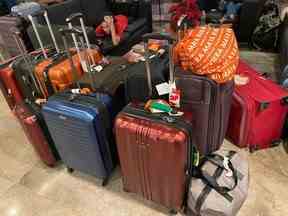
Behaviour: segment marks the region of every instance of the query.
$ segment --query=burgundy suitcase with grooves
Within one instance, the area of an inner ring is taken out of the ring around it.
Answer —
[[[58,154],[45,122],[41,114],[40,109],[37,105],[27,102],[17,104],[14,110],[14,113],[18,119],[24,131],[26,136],[40,158],[46,165],[51,167],[55,166],[59,158]]]
[[[0,66],[0,88],[5,98],[7,103],[9,106],[11,110],[13,110],[16,104],[22,102],[23,100],[23,98],[15,79],[13,70],[12,69],[10,66],[11,62],[15,59],[12,59],[1,65]]]
[[[116,140],[123,178],[124,191],[135,193],[147,199],[167,207],[175,213],[181,209],[185,203],[185,197],[192,167],[194,147],[192,145],[192,128],[191,124],[192,118],[192,113],[186,113],[181,117],[172,117],[167,114],[155,114],[145,111],[143,104],[129,104],[116,118],[115,126]],[[148,61],[146,59],[146,66],[148,79],[149,95],[152,95],[150,70]],[[147,38],[159,39],[168,38],[162,35],[149,34],[143,37],[147,43]]]

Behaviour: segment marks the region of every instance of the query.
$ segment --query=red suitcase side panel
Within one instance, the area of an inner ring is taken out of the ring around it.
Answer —
[[[13,109],[14,107],[17,103],[21,103],[23,100],[22,94],[21,93],[17,85],[12,68],[8,66],[0,70],[0,79],[2,80],[5,90],[4,94],[6,94],[7,102],[8,103],[10,108]]]
[[[238,72],[250,78],[248,84],[241,86],[236,86],[235,91],[233,96],[233,100],[227,135],[234,143],[240,147],[244,147],[248,146],[252,149],[261,149],[270,147],[273,142],[280,139],[283,126],[288,107],[282,101],[282,99],[288,96],[287,92],[285,91],[279,86],[272,81],[262,77],[259,73],[243,62],[240,62]]]
[[[34,148],[36,152],[44,163],[49,166],[53,166],[55,165],[57,161],[54,156],[49,145],[45,136],[40,126],[39,125],[37,118],[35,115],[31,115],[29,111],[23,106],[21,105],[17,105],[15,109],[15,114],[17,117],[29,141],[32,145]]]
[[[121,114],[116,121],[116,137],[118,150],[123,177],[124,189],[129,192],[140,194],[147,199],[163,205],[169,208],[181,209],[183,202],[186,180],[185,171],[187,160],[187,145],[188,141],[185,133],[176,129],[158,123],[154,123],[148,120],[142,120]]]

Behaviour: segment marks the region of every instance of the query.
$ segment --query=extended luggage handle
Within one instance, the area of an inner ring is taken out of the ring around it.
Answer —
[[[149,97],[151,97],[153,93],[152,90],[152,82],[150,65],[149,59],[150,60],[148,53],[148,43],[149,39],[161,40],[168,41],[169,45],[169,74],[170,84],[173,83],[174,83],[174,69],[173,54],[173,50],[174,40],[171,36],[167,34],[153,33],[149,33],[144,35],[143,34],[142,38],[144,42],[145,56],[144,54],[145,60],[145,64],[147,75],[147,80],[149,92]]]
[[[187,24],[187,15],[183,14],[180,18],[177,23],[177,40],[178,42],[182,39],[181,30],[183,30],[185,34],[185,31],[186,33],[188,27]]]
[[[43,11],[39,13],[41,13],[45,19],[45,21],[48,27],[49,33],[52,39],[54,46],[56,50],[57,54],[60,54],[60,50],[55,37],[54,33],[52,29],[51,24],[49,19],[47,10],[43,10]],[[33,30],[36,36],[37,40],[39,44],[43,54],[46,59],[48,58],[48,56],[46,50],[42,41],[40,35],[33,17],[31,16],[33,15],[28,15],[28,19],[29,19],[32,25]]]
[[[77,19],[79,20],[80,24],[83,34],[84,38],[88,48],[88,49],[90,53],[91,47],[91,46],[87,33],[85,26],[84,20],[83,18],[83,14],[81,13],[75,13],[66,18],[66,23],[67,23],[69,28],[72,29],[73,27],[73,26],[72,22]],[[72,34],[72,37],[75,44],[76,50],[77,48],[77,46],[79,51],[80,53],[80,51],[79,47],[78,47],[77,42],[76,35],[74,34]],[[97,65],[96,64],[95,60],[92,55],[90,55],[91,60],[93,65]]]
[[[90,77],[91,85],[92,90],[95,90],[95,85],[93,75],[93,70],[90,62],[88,50],[85,46],[84,37],[83,39],[84,35],[83,31],[80,30],[76,28],[71,27],[73,28],[69,28],[63,29],[61,30],[63,35],[74,34],[76,41],[78,36],[80,40],[80,43],[82,50],[83,48],[83,53],[77,53],[81,56],[82,59],[82,54],[83,54],[84,59],[85,63],[85,66]],[[79,85],[78,86],[79,88]]]
[[[66,50],[67,54],[71,69],[74,77],[75,82],[76,81],[78,80],[78,76],[77,69],[74,64],[71,52],[70,52],[68,44],[66,37],[69,33],[69,36],[72,32],[76,38],[76,34],[79,34],[79,32],[74,29],[60,28],[59,31],[61,33],[64,46],[65,50]],[[80,88],[80,85],[77,81],[76,83],[78,88]]]
[[[34,74],[34,70],[32,66],[33,64],[30,58],[28,58],[28,54],[29,55],[26,50],[25,47],[24,43],[21,38],[21,33],[17,30],[13,28],[10,29],[10,30],[13,34],[14,39],[18,48],[21,53],[23,59],[27,67],[29,68],[30,76],[31,77],[34,84],[39,94],[43,96],[45,95],[45,91],[44,91],[43,87],[40,82],[35,76]],[[35,92],[31,93],[35,96]]]

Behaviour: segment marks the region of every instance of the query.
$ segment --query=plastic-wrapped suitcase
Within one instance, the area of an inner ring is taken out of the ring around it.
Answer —
[[[180,117],[173,117],[166,114],[152,114],[144,109],[144,105],[136,104],[132,103],[125,107],[123,111],[118,114],[115,124],[115,130],[117,147],[120,161],[123,181],[125,191],[135,193],[147,199],[162,205],[172,210],[171,213],[175,213],[181,209],[185,203],[185,196],[192,168],[193,154],[194,148],[192,144],[192,138],[194,134],[191,123],[192,113],[185,113],[185,115]],[[171,38],[163,35],[148,34],[144,36],[144,41],[148,42],[148,38],[161,39],[168,39],[171,43]],[[148,79],[148,86],[151,87],[150,72],[148,60],[146,55],[146,64]],[[150,87],[149,94],[153,91]]]
[[[15,106],[14,113],[19,121],[29,141],[32,145],[40,159],[47,165],[51,167],[55,166],[57,162],[60,158],[53,141],[51,137],[46,124],[41,113],[41,108],[37,105],[33,103],[27,101],[18,104]]]
[[[272,81],[262,76],[254,69],[245,63],[241,61],[238,68],[238,74],[248,78],[248,83],[243,85],[236,85],[233,95],[232,105],[227,134],[227,137],[236,145],[240,147],[248,147],[251,151],[271,147],[275,145],[278,145],[281,138],[283,128],[288,109],[287,102],[288,96],[288,92]]]
[[[193,120],[194,134],[193,138],[198,150],[204,155],[214,152],[220,148],[224,140],[228,124],[230,110],[234,85],[234,81],[231,81],[224,84],[218,84],[212,80],[204,76],[195,75],[190,72],[183,71],[180,67],[176,68],[175,78],[177,87],[181,92],[181,109],[192,112],[194,116]]]
[[[17,103],[21,103],[23,101],[23,97],[16,82],[15,78],[14,73],[10,65],[15,58],[14,58],[10,60],[9,60],[1,65],[0,68],[0,87],[1,91],[5,98],[7,103],[9,106],[12,111]]]
[[[111,173],[117,163],[116,148],[113,138],[112,128],[115,112],[112,106],[113,102],[110,96],[106,95],[107,94],[96,93],[89,95],[74,94],[70,92],[66,92],[64,93],[58,93],[48,99],[48,103],[44,105],[42,112],[43,114],[56,146],[63,161],[69,169],[68,171],[77,170],[103,179],[103,184],[105,186]]]

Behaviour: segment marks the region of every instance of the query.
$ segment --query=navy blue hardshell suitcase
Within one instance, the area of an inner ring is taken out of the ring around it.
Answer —
[[[89,95],[77,95],[69,92],[59,93],[49,98],[48,103],[43,107],[42,111],[50,132],[55,142],[55,144],[63,161],[71,173],[74,169],[103,179],[103,186],[106,184],[111,173],[118,162],[116,146],[114,141],[112,128],[115,115],[117,111],[113,110],[113,105],[111,97],[105,94],[97,93]]]

